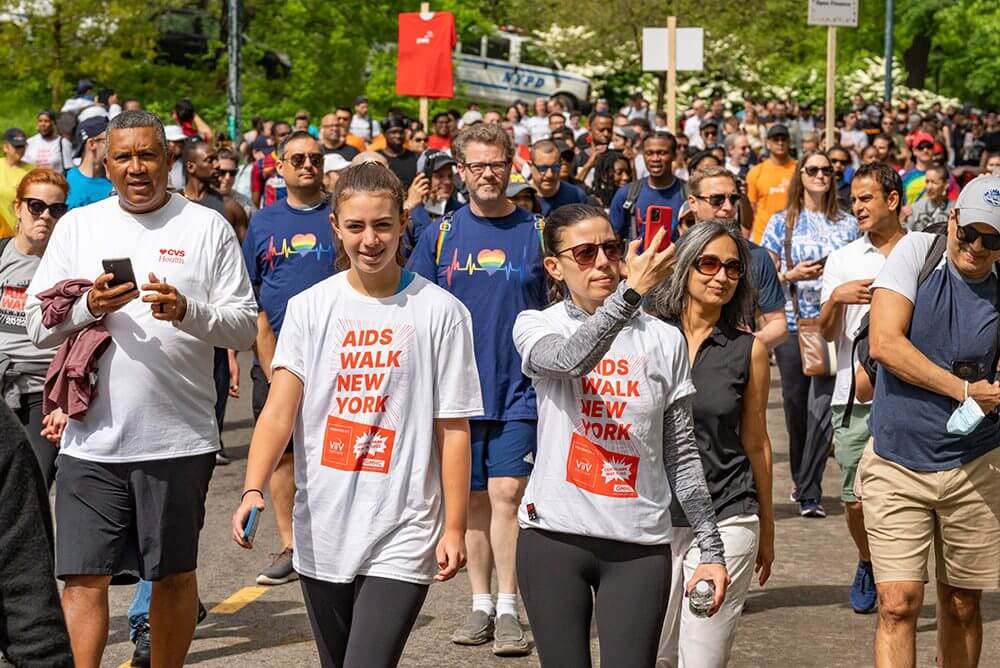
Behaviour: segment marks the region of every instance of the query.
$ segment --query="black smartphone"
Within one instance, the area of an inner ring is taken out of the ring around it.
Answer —
[[[821,259],[814,261],[817,263],[821,266],[825,266],[826,263],[829,257],[830,256],[826,256],[822,258],[819,258]]]
[[[138,285],[136,280],[130,258],[118,258],[114,259],[106,259],[102,260],[103,270],[107,273],[115,275],[108,283],[109,288],[116,287],[126,283],[132,283],[137,289]]]

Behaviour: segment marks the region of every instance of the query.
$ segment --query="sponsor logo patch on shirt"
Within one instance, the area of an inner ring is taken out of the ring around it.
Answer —
[[[164,263],[168,263],[183,264],[185,261],[185,251],[181,249],[173,249],[161,248],[159,251],[159,262]]]

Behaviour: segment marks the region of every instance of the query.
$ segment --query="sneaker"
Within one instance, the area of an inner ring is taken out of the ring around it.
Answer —
[[[231,459],[227,456],[224,449],[220,449],[216,454],[215,461],[216,465],[223,466],[231,464]]]
[[[196,624],[201,624],[206,618],[208,613],[205,607],[199,598],[198,607],[198,613],[197,617]]]
[[[493,653],[498,656],[522,656],[530,653],[530,649],[523,629],[517,617],[510,614],[502,614],[496,619]]]
[[[133,641],[135,646],[131,660],[131,667],[147,668],[151,665],[150,652],[151,654],[150,633],[148,624],[144,624],[136,631],[136,635]]]
[[[789,500],[793,503],[799,503],[798,494],[798,489],[794,486],[790,489]]]
[[[800,516],[804,517],[819,518],[825,518],[826,514],[825,510],[819,502],[813,501],[800,501]]]
[[[454,631],[451,639],[454,644],[472,646],[485,644],[494,637],[494,616],[480,610],[473,610],[466,619],[465,623]]]
[[[875,611],[877,603],[877,595],[871,562],[858,561],[855,579],[849,595],[849,603],[856,614],[869,614]]]
[[[256,582],[259,585],[281,585],[298,579],[298,574],[294,571],[292,563],[292,556],[293,552],[292,548],[287,548],[280,553],[272,555],[274,558],[270,566],[264,569],[257,577]]]

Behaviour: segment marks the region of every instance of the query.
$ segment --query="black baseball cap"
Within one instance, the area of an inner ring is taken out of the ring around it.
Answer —
[[[569,161],[573,160],[575,156],[575,150],[570,144],[562,140],[555,140],[555,143],[560,154],[561,159]]]
[[[713,118],[707,118],[700,123],[699,130],[701,130],[709,127],[713,127],[718,130],[719,125],[718,121]]]
[[[779,123],[776,123],[767,130],[766,137],[768,139],[780,136],[789,137],[790,135],[788,128],[784,125]]]
[[[24,132],[19,128],[8,128],[4,134],[4,141],[8,143],[15,148],[20,148],[26,146],[27,138]]]
[[[74,151],[74,156],[79,157],[82,153],[87,140],[98,136],[106,131],[109,123],[107,117],[103,116],[95,116],[82,121],[79,125],[76,132],[76,139]]]
[[[354,103],[355,106],[362,103],[368,103],[368,97],[364,95],[360,95],[355,98]]]
[[[446,166],[451,166],[457,164],[456,160],[450,155],[443,151],[432,149],[425,151],[418,157],[416,167],[418,172],[422,172],[426,169],[428,160],[431,164],[431,171],[434,172]]]

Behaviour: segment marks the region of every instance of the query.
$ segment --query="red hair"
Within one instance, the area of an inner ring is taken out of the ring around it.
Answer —
[[[60,173],[48,168],[34,168],[21,179],[16,190],[15,201],[22,201],[28,188],[33,185],[38,184],[47,184],[52,185],[61,190],[65,199],[68,194],[69,188],[68,184],[64,176]]]

